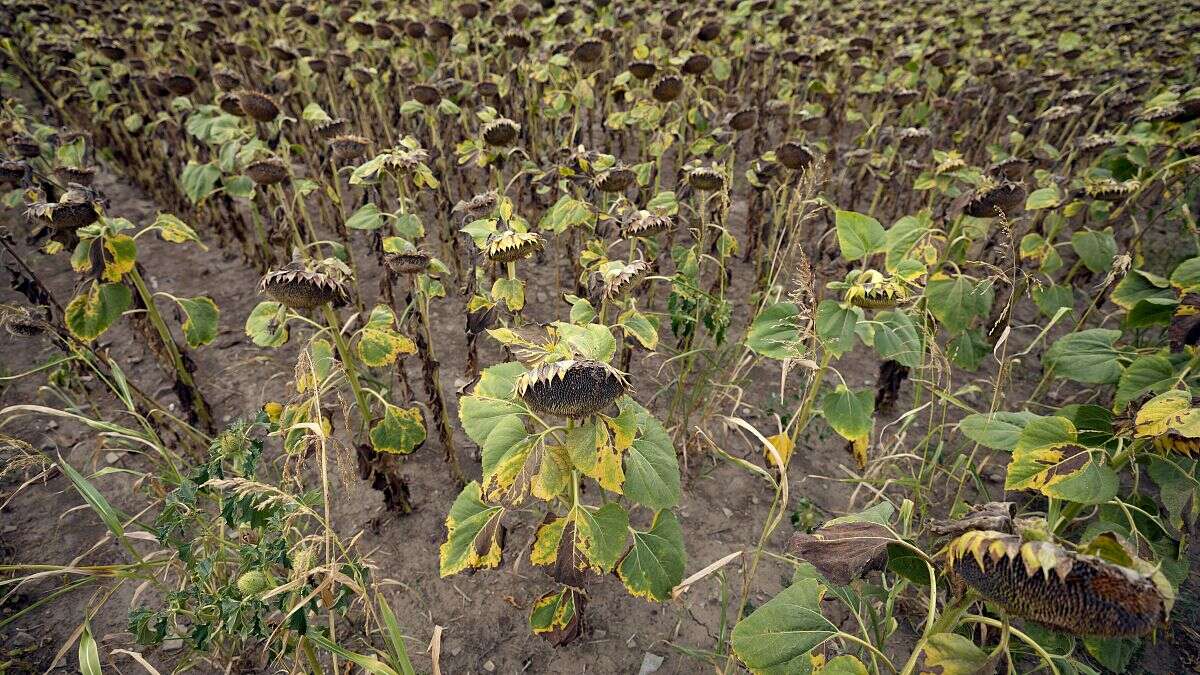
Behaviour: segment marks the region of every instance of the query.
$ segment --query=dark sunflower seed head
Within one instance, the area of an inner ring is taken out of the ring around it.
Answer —
[[[515,140],[520,129],[519,125],[511,119],[503,118],[498,118],[488,123],[483,127],[482,134],[484,141],[489,145],[496,147],[506,146],[510,144]]]
[[[260,122],[272,122],[280,113],[279,104],[270,96],[261,92],[250,90],[241,90],[236,93],[241,110],[249,117]]]
[[[506,230],[499,232],[493,233],[486,242],[484,251],[490,261],[505,263],[517,261],[542,250],[544,246],[544,240],[539,234]]]
[[[267,273],[260,282],[259,290],[287,307],[300,310],[312,309],[329,302],[342,303],[348,301],[349,295],[345,285],[330,275],[306,269],[302,263],[293,262],[279,270]]]
[[[1112,637],[1135,637],[1147,634],[1166,620],[1171,602],[1152,578],[1133,569],[1092,556],[1070,551],[1051,541],[1024,541],[1021,536],[992,531],[974,530],[959,536],[944,549],[947,570],[952,577],[972,588],[989,601],[1001,606],[1011,614],[1059,631],[1081,636]]]
[[[583,359],[562,361],[541,365],[523,374],[517,381],[516,392],[533,410],[552,415],[576,419],[590,416],[606,409],[628,390],[629,384],[620,372],[601,362]]]

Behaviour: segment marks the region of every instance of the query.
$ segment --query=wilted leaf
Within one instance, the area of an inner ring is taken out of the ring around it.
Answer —
[[[504,530],[500,522],[504,509],[498,506],[489,506],[480,499],[480,484],[473,481],[466,486],[455,500],[446,519],[447,541],[440,546],[440,576],[444,578],[470,568],[495,568],[501,561]]]
[[[798,532],[793,535],[788,546],[788,552],[812,564],[826,579],[840,586],[847,585],[868,571],[882,569],[887,561],[887,547],[895,538],[887,528],[871,522],[847,522],[822,527],[812,534]]]

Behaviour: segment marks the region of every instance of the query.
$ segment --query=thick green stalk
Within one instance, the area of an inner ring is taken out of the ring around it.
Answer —
[[[206,432],[214,431],[213,420],[207,404],[184,361],[181,353],[161,315],[156,308],[154,300],[136,266],[128,274],[143,303],[146,307],[147,317],[159,336],[172,362],[178,382],[184,386],[191,394],[191,408],[197,420]]]

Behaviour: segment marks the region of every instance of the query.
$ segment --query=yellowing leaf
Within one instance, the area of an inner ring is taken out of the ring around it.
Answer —
[[[390,329],[382,329],[370,327],[364,327],[357,347],[357,351],[364,364],[374,367],[386,366],[394,363],[401,354],[412,354],[416,352],[415,343],[410,339]]]
[[[111,282],[119,282],[123,276],[133,270],[136,263],[137,250],[136,243],[132,238],[126,235],[118,235],[104,239],[104,248],[106,252],[105,261],[105,267],[102,275],[105,280]]]
[[[447,577],[469,568],[493,568],[499,566],[502,554],[501,543],[503,530],[500,520],[504,512],[503,508],[486,504],[480,499],[480,484],[473,481],[467,485],[456,499],[446,520],[447,540],[441,545],[439,572],[441,577]]]
[[[370,440],[375,451],[396,454],[408,454],[412,452],[424,442],[427,434],[423,418],[419,407],[403,408],[387,404],[383,419],[370,430]]]
[[[775,458],[775,453],[771,453],[771,448],[764,447],[764,454],[768,466],[775,466],[780,469],[785,469],[790,461],[790,458],[794,449],[794,443],[788,434],[777,434],[767,439],[776,452],[783,464],[780,468]]]

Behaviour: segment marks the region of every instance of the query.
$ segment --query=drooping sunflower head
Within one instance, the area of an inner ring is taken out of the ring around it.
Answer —
[[[234,91],[242,86],[242,77],[226,66],[216,66],[212,72],[211,77],[214,85],[219,89],[226,92]]]
[[[721,190],[725,185],[725,174],[715,168],[704,166],[699,166],[690,170],[687,175],[687,181],[689,186],[698,191],[703,192],[709,192]]]
[[[832,290],[843,291],[843,301],[864,309],[890,309],[908,298],[909,290],[904,281],[895,277],[886,275],[873,269],[853,270],[840,282],[833,282],[826,285]]]
[[[621,166],[617,166],[606,170],[598,175],[595,180],[596,187],[603,192],[610,193],[618,193],[624,191],[636,178],[636,173],[631,169]]]
[[[1139,189],[1140,183],[1136,178],[1121,182],[1111,178],[1085,180],[1084,190],[1088,197],[1096,200],[1114,203],[1122,202]]]
[[[259,122],[272,122],[280,113],[280,106],[272,97],[264,93],[252,90],[239,90],[236,94],[241,110],[249,117]]]
[[[742,109],[731,113],[727,119],[727,123],[730,128],[735,131],[745,131],[754,127],[758,120],[758,113],[757,109],[751,107]]]
[[[272,185],[282,182],[288,178],[288,167],[279,157],[266,157],[252,162],[245,167],[244,172],[256,185]]]
[[[995,184],[982,186],[973,194],[964,208],[964,213],[969,216],[980,218],[992,218],[1002,214],[1009,217],[1023,207],[1026,195],[1024,186],[1020,182],[1005,181]]]
[[[29,166],[26,162],[19,160],[4,160],[0,162],[0,185],[17,185],[24,179],[30,170]]]
[[[505,230],[491,234],[484,247],[485,254],[491,261],[505,263],[517,261],[544,249],[544,240],[539,234],[527,232],[519,232],[511,230]]]
[[[1169,585],[1157,575],[1090,555],[1068,550],[1053,541],[1023,539],[1020,535],[984,530],[971,530],[951,541],[939,555],[943,557],[946,571],[952,579],[973,589],[987,600],[1002,607],[1011,614],[1056,630],[1082,636],[1113,637],[1134,637],[1147,634],[1166,620],[1172,601]]]
[[[469,200],[459,202],[454,206],[454,211],[459,212],[465,212],[469,217],[477,219],[487,215],[494,209],[499,202],[499,194],[494,190],[473,195]]]
[[[564,360],[540,365],[526,372],[518,379],[515,390],[519,397],[537,412],[575,419],[590,416],[607,408],[628,390],[629,386],[624,376],[612,367],[598,361],[583,359],[579,360]]]
[[[638,284],[650,269],[650,265],[645,260],[636,260],[628,263],[620,261],[611,261],[605,264],[595,273],[592,294],[603,300],[613,300],[627,293]]]
[[[25,212],[26,217],[46,223],[56,229],[65,229],[72,230],[90,225],[98,220],[105,201],[102,195],[91,188],[76,184],[62,194],[58,202],[44,202],[32,204]]]
[[[623,238],[628,239],[639,237],[650,237],[671,230],[674,226],[674,221],[667,215],[658,215],[646,210],[638,210],[628,215],[623,222],[621,233]]]
[[[672,74],[668,74],[659,78],[653,86],[651,94],[655,100],[664,103],[673,101],[681,95],[684,87],[684,81],[679,77]]]
[[[393,273],[409,275],[422,273],[428,268],[432,260],[432,255],[424,250],[410,245],[403,251],[384,254],[384,262]]]
[[[658,69],[655,63],[648,61],[635,61],[629,64],[628,69],[633,76],[640,80],[647,80],[655,75]]]
[[[49,328],[48,324],[24,307],[0,307],[0,323],[10,335],[17,337],[35,337],[42,334]]]
[[[62,184],[78,184],[84,186],[91,186],[94,181],[97,171],[96,167],[77,167],[64,165],[56,167],[54,171],[55,178]]]
[[[778,162],[788,169],[793,171],[805,169],[813,160],[814,156],[811,150],[803,144],[797,141],[786,141],[776,148],[775,155]]]
[[[340,161],[347,161],[360,159],[365,156],[370,145],[370,140],[363,136],[348,134],[334,136],[328,143],[330,149],[334,157]]]
[[[498,118],[487,123],[483,128],[482,135],[484,140],[488,145],[496,147],[501,147],[510,145],[516,138],[520,130],[520,126],[512,120],[507,118]]]
[[[341,303],[348,301],[349,294],[344,283],[331,272],[309,269],[303,262],[293,261],[281,269],[267,273],[260,282],[259,290],[289,308],[301,310],[312,309],[330,302]]]
[[[330,140],[344,134],[349,122],[344,118],[332,118],[319,123],[314,126],[314,131],[323,139]]]

